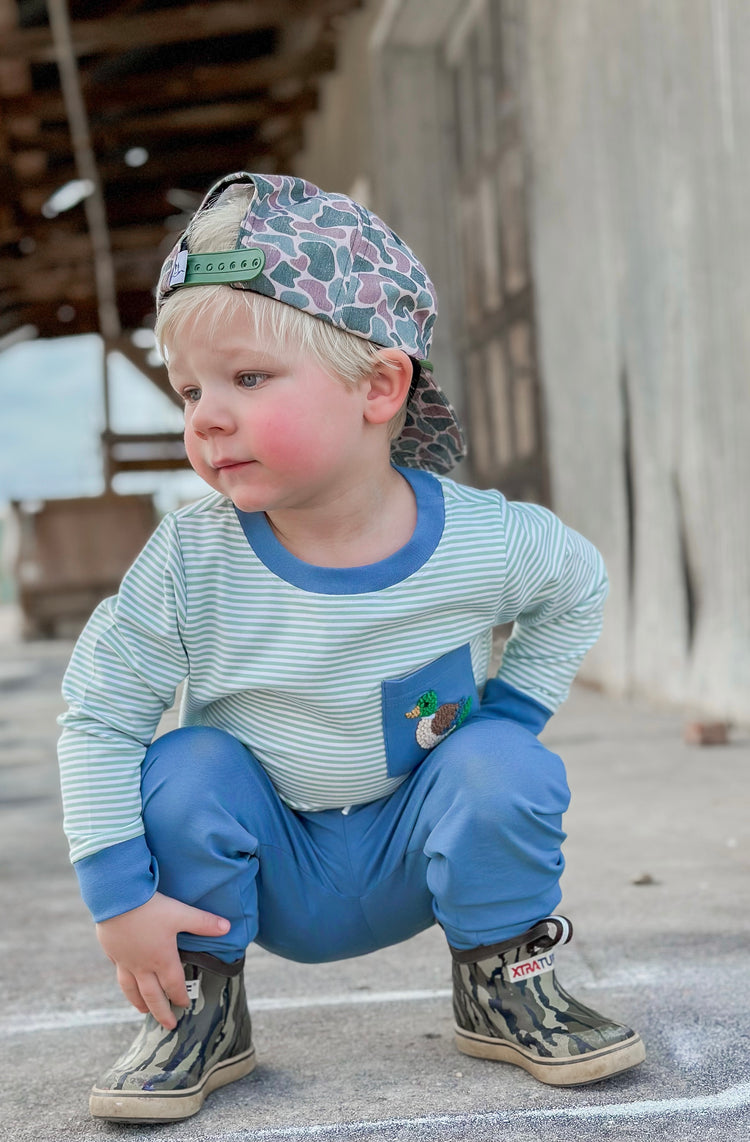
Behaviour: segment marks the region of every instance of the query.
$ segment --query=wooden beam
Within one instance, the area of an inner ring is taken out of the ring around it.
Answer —
[[[90,298],[96,296],[94,285],[94,262],[90,250],[88,257],[66,263],[33,265],[26,259],[10,262],[4,267],[3,280],[19,302],[32,304],[34,299],[51,301],[58,298],[61,303],[74,298]],[[114,257],[114,266],[118,288],[138,289],[146,291],[154,287],[162,259],[154,250],[149,256],[129,254]]]
[[[135,182],[129,170],[127,180],[108,179],[105,189],[111,234],[122,228],[130,229],[136,223],[151,224],[164,223],[164,236],[171,227],[170,218],[173,212],[165,197],[166,190],[176,183],[201,195],[214,180],[231,170],[243,168],[273,173],[282,169],[278,161],[279,154],[294,154],[302,147],[301,121],[294,119],[287,123],[277,122],[280,129],[268,143],[254,147],[251,154],[241,152],[236,144],[220,148],[213,144],[204,144],[204,157],[200,165],[182,167],[176,161],[171,170],[161,171],[161,177],[153,183],[144,177],[144,182]],[[33,235],[55,224],[42,220],[40,210],[52,191],[66,180],[62,178],[53,185],[48,182],[20,187],[18,196],[29,219],[27,227],[22,231],[14,224],[3,225],[0,217],[0,243],[18,241],[29,229]],[[49,238],[45,236],[38,240],[47,242]]]
[[[15,57],[0,59],[0,96],[5,97],[22,96],[31,90],[31,74],[28,61]],[[16,0],[0,0],[0,42],[18,33],[18,8]]]
[[[18,259],[5,259],[1,264],[3,269],[15,272],[20,276],[27,272],[64,265],[91,258],[92,254],[90,240],[85,232],[67,229],[58,223],[53,234],[49,230],[37,243],[33,251]],[[134,225],[110,231],[113,255],[157,251],[165,236],[165,229],[162,224]],[[46,228],[55,225],[45,221]]]
[[[148,72],[142,72],[116,82],[101,83],[96,80],[95,69],[81,72],[82,86],[92,117],[131,113],[136,106],[142,111],[177,106],[181,103],[192,104],[207,100],[226,99],[260,91],[291,79],[298,80],[303,83],[335,66],[335,49],[332,42],[324,41],[307,51],[287,52],[229,64],[184,66],[156,76]],[[49,123],[65,121],[65,112],[60,93],[53,91],[29,92],[4,99],[8,116],[32,114]]]
[[[0,336],[25,324],[33,324],[39,328],[39,337],[48,338],[98,332],[96,302],[94,298],[75,299],[73,306],[75,310],[71,320],[62,321],[59,316],[60,305],[66,301],[60,297],[43,303],[38,301],[13,308],[6,306],[0,296]],[[153,311],[153,290],[142,291],[120,292],[119,299],[123,328],[137,329]]]
[[[304,115],[317,107],[317,93],[313,90],[307,90],[291,100],[255,99],[221,103],[215,102],[170,110],[153,115],[129,116],[118,123],[109,122],[100,124],[102,133],[108,135],[125,131],[129,140],[156,135],[192,133],[198,131],[233,129],[291,115]]]
[[[174,9],[169,8],[153,12],[142,11],[130,16],[114,15],[97,19],[76,21],[72,30],[72,49],[77,57],[106,53],[119,53],[148,46],[193,42],[228,35],[236,35],[266,28],[278,28],[295,19],[308,16],[312,11],[326,17],[341,15],[358,7],[359,0],[223,0],[212,0],[212,3],[196,3]],[[49,27],[13,28],[0,41],[0,58],[24,59],[34,63],[54,62],[55,51]]]
[[[105,431],[101,437],[107,456],[107,460],[111,475],[127,471],[161,471],[185,469],[191,467],[186,455],[182,433],[133,433],[127,434]]]
[[[57,301],[58,305],[67,302],[73,304],[79,301],[97,299],[93,278],[93,260],[86,264],[47,270],[42,273],[27,273],[23,276],[14,280],[5,279],[13,292],[13,298],[16,304],[52,303]]]
[[[109,457],[111,475],[113,476],[121,472],[146,471],[164,471],[187,470],[192,467],[186,457],[159,455],[157,450],[149,449],[145,455],[121,455],[117,453]]]
[[[192,175],[193,184],[203,175],[207,185],[216,174],[233,169],[265,170],[276,153],[276,148],[265,144],[252,145],[235,139],[227,142],[213,141],[209,149],[203,142],[192,144],[185,139],[185,145],[175,150],[159,146],[153,148],[148,160],[143,166],[135,168],[127,167],[121,154],[117,157],[104,157],[100,154],[98,163],[101,177],[106,186],[117,184],[117,194],[144,194],[149,192],[149,184],[153,184],[154,192],[158,194],[160,185],[172,185],[184,175]],[[23,172],[16,171],[17,182],[26,188],[38,190],[43,202],[64,183],[76,177],[75,166],[71,163],[58,164],[51,172],[47,167],[40,171],[33,170],[30,164]]]
[[[160,112],[154,115],[130,115],[114,121],[92,120],[90,127],[95,145],[100,149],[117,149],[139,144],[146,145],[151,138],[216,131],[243,130],[248,127],[288,116],[301,117],[317,107],[317,93],[313,90],[307,90],[291,100],[251,99],[228,103],[211,103]],[[71,147],[66,129],[53,127],[34,130],[31,126],[23,123],[23,139],[27,148],[41,149],[50,155],[66,155]],[[21,120],[16,119],[9,122],[10,134],[16,134],[21,125]],[[242,140],[238,137],[238,145],[242,146]]]

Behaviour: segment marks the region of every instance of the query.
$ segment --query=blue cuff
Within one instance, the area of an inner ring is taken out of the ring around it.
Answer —
[[[487,681],[478,716],[486,715],[505,718],[520,724],[535,734],[539,734],[546,724],[553,712],[531,697],[498,678],[494,678]]]
[[[158,883],[158,867],[146,844],[145,836],[141,836],[108,847],[78,861],[73,866],[78,877],[82,897],[96,922],[100,922],[136,908],[148,901],[155,893]]]

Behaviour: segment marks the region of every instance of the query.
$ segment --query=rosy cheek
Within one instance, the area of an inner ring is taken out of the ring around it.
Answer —
[[[309,419],[297,413],[290,416],[279,415],[266,417],[263,423],[257,426],[258,448],[267,462],[274,464],[278,463],[292,469],[308,464],[311,448],[314,448],[314,441],[311,445],[311,431]]]

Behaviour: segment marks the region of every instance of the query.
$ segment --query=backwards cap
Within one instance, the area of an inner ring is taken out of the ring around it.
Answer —
[[[391,458],[397,464],[446,473],[466,454],[461,430],[450,403],[437,385],[428,359],[433,325],[437,315],[435,290],[424,268],[406,244],[375,215],[342,193],[326,193],[307,181],[287,175],[266,175],[238,172],[223,177],[208,192],[193,218],[214,207],[222,195],[235,184],[249,184],[254,193],[240,224],[235,249],[206,255],[190,253],[190,224],[163,264],[157,291],[157,312],[173,291],[190,285],[225,283],[233,288],[250,290],[292,306],[377,345],[404,350],[414,361],[414,377],[407,404],[406,422],[399,437],[391,443]]]

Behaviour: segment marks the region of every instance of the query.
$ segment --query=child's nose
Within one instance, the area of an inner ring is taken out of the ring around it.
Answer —
[[[218,396],[204,391],[201,395],[199,401],[195,404],[191,419],[191,426],[196,433],[203,435],[216,431],[230,431],[233,425],[233,419],[227,403]]]

